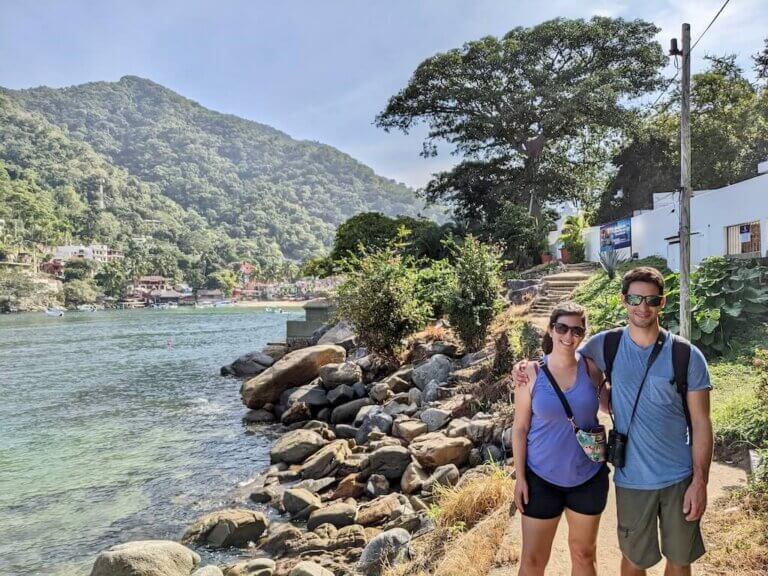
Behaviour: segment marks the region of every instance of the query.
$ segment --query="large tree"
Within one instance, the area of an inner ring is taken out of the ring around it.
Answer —
[[[503,200],[532,206],[534,213],[543,202],[578,196],[584,189],[585,162],[578,143],[597,134],[626,127],[633,115],[630,101],[657,88],[664,56],[660,45],[652,39],[660,30],[649,22],[595,17],[590,20],[555,19],[530,28],[517,27],[501,38],[490,36],[429,58],[419,65],[406,87],[393,97],[375,120],[379,127],[407,132],[421,122],[429,127],[422,155],[436,155],[439,143],[448,143],[463,160],[453,170],[438,174],[426,189],[429,199],[450,199],[463,217],[491,219]]]

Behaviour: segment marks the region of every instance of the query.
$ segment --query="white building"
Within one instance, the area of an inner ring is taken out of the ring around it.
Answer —
[[[696,266],[702,259],[711,256],[750,257],[768,257],[768,160],[758,166],[758,176],[729,186],[712,190],[694,191],[691,200],[691,265]],[[630,219],[630,246],[619,250],[622,256],[643,258],[656,255],[666,259],[670,269],[677,271],[679,264],[679,238],[678,191],[653,194],[653,209],[638,211]],[[585,235],[585,255],[587,260],[597,262],[600,254],[602,235],[604,244],[617,243],[616,236],[611,236],[613,222],[589,228]],[[626,224],[623,231],[626,236]]]
[[[122,252],[110,249],[108,246],[104,245],[93,244],[88,246],[82,245],[72,245],[56,246],[54,249],[54,254],[53,258],[66,262],[75,259],[81,259],[94,260],[100,262],[108,262],[124,258]]]

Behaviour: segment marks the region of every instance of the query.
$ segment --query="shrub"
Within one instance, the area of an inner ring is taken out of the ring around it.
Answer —
[[[571,263],[583,262],[585,258],[585,253],[584,232],[586,228],[586,222],[583,215],[577,215],[573,216],[568,216],[565,220],[559,240],[568,251],[569,259]]]
[[[417,293],[417,273],[412,260],[398,253],[391,245],[381,251],[366,255],[362,258],[354,257],[346,261],[347,271],[346,279],[338,288],[338,314],[347,319],[355,326],[362,344],[372,351],[391,357],[397,352],[404,338],[424,325],[428,316],[428,306],[419,300]]]
[[[446,260],[437,260],[420,269],[417,274],[417,297],[428,306],[430,318],[440,319],[445,313],[446,307],[452,295],[456,289],[456,275],[453,266]]]
[[[455,286],[448,300],[447,308],[448,316],[452,326],[468,349],[475,350],[483,345],[489,326],[500,303],[498,295],[501,288],[500,272],[502,265],[499,254],[498,248],[480,242],[470,234],[459,247],[452,242],[451,249],[453,254],[456,279]]]
[[[98,295],[97,289],[93,281],[88,279],[78,279],[64,283],[64,297],[66,305],[71,306],[75,306],[83,304],[88,304],[96,302]]]
[[[754,262],[720,257],[711,257],[702,261],[699,267],[691,276],[690,298],[691,302],[691,340],[706,352],[722,353],[729,347],[730,339],[742,329],[748,321],[768,311],[768,287],[761,285],[761,278],[768,274],[768,269]],[[666,278],[668,301],[664,314],[666,324],[671,331],[679,332],[679,275],[671,275]]]
[[[612,245],[607,249],[600,252],[600,264],[610,280],[613,280],[616,276],[617,267],[623,261],[619,256],[618,252]]]

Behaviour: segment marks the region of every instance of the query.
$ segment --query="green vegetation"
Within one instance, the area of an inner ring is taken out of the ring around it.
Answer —
[[[338,289],[338,315],[352,322],[358,333],[362,344],[370,350],[392,358],[399,350],[404,338],[422,327],[426,322],[430,311],[429,306],[418,298],[417,285],[417,273],[413,259],[400,253],[395,245],[389,245],[383,249],[360,257],[351,257],[347,262],[347,274],[345,280]]]
[[[583,262],[585,258],[585,250],[584,235],[587,225],[583,214],[569,216],[565,219],[559,240],[563,243],[563,248],[568,252],[568,262],[575,263]]]
[[[64,284],[64,298],[66,306],[77,306],[83,304],[91,304],[97,302],[98,290],[94,281],[90,279],[74,279]]]
[[[468,350],[475,350],[482,347],[489,327],[500,305],[499,294],[501,287],[501,266],[500,251],[494,246],[481,243],[469,234],[460,245],[453,243],[451,247],[456,278],[455,289],[449,298],[446,307],[450,323]]]

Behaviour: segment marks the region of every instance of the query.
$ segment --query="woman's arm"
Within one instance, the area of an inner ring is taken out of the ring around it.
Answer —
[[[532,412],[532,386],[516,386],[514,397],[515,415],[513,427],[513,455],[516,474],[515,501],[518,509],[523,513],[528,501],[528,490],[525,472],[527,457],[527,437],[530,427]],[[535,377],[529,382],[534,383]]]
[[[597,392],[599,400],[599,407],[602,412],[606,413],[610,413],[610,391],[608,383],[605,381],[603,373],[591,359],[585,357],[585,361],[587,366],[588,372]]]

